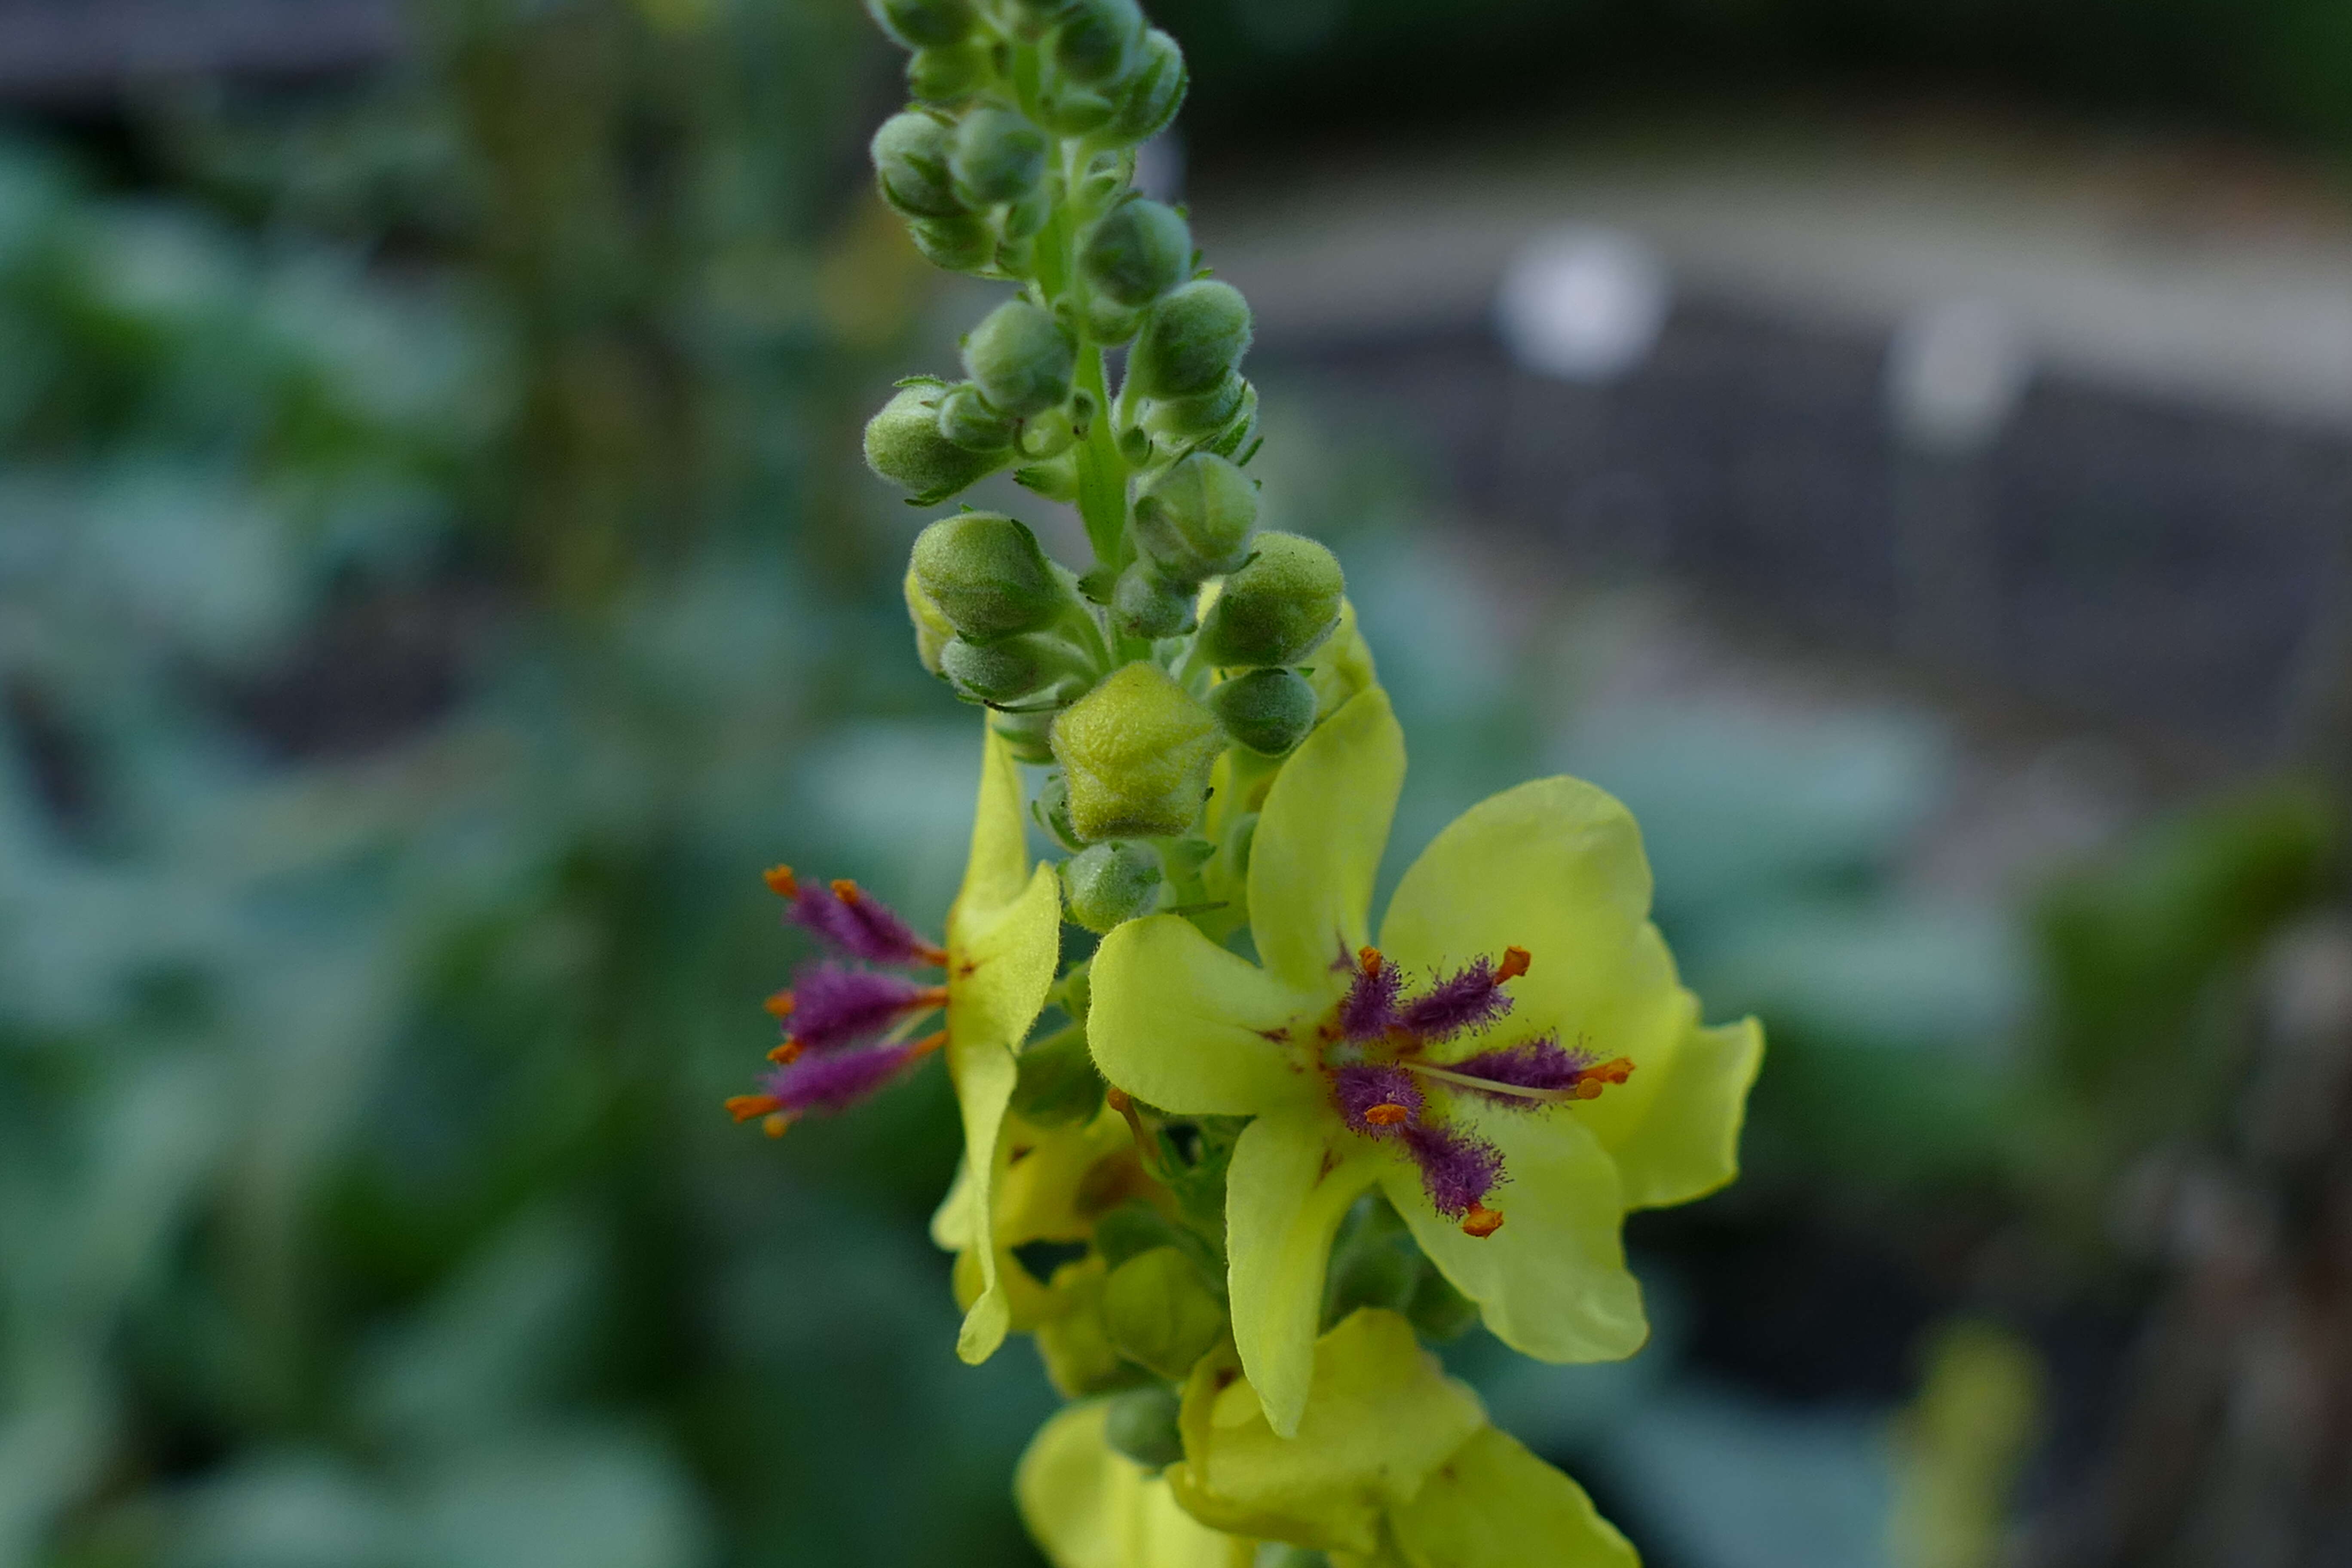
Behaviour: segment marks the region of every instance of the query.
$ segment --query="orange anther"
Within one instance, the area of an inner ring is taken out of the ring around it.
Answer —
[[[940,986],[925,989],[916,999],[918,1005],[925,1007],[945,1007],[950,1003],[950,995],[948,986]]]
[[[760,1094],[732,1097],[725,1102],[726,1109],[739,1124],[777,1112],[782,1110],[782,1102],[773,1095]]]
[[[796,1005],[793,994],[787,990],[776,993],[764,999],[762,1005],[765,1011],[773,1016],[780,1019],[791,1016]]]
[[[801,1043],[795,1039],[787,1038],[766,1054],[769,1060],[779,1065],[789,1065],[797,1059],[803,1053],[803,1048]]]
[[[1528,973],[1531,963],[1531,954],[1525,948],[1511,946],[1506,949],[1502,961],[1496,971],[1496,978],[1497,984],[1516,978]]]
[[[767,1115],[762,1123],[762,1132],[771,1139],[781,1138],[792,1124],[793,1118],[780,1111]]]
[[[861,890],[854,880],[843,879],[831,881],[831,889],[836,898],[845,904],[855,906],[859,902],[863,895]]]
[[[1367,1109],[1363,1114],[1366,1122],[1378,1127],[1394,1127],[1408,1121],[1411,1113],[1406,1107],[1391,1102],[1384,1102]]]
[[[1358,950],[1358,961],[1363,973],[1368,976],[1377,976],[1385,965],[1384,956],[1375,948],[1367,946]]]
[[[797,897],[799,889],[793,868],[787,865],[779,865],[769,868],[763,874],[763,880],[772,892],[787,899]]]
[[[1484,1238],[1492,1235],[1502,1226],[1505,1217],[1501,1212],[1475,1203],[1461,1223],[1462,1231],[1474,1237]]]
[[[915,1043],[908,1053],[910,1060],[936,1052],[947,1045],[949,1038],[948,1031],[940,1030]]]
[[[1606,1085],[1597,1079],[1581,1079],[1573,1085],[1575,1096],[1579,1100],[1590,1100],[1599,1099]]]

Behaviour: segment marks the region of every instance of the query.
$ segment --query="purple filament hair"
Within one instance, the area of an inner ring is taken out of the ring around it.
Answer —
[[[927,1051],[921,1045],[895,1045],[803,1056],[767,1076],[762,1086],[787,1111],[842,1111],[883,1088]]]
[[[1422,1173],[1423,1188],[1436,1212],[1449,1219],[1461,1219],[1506,1177],[1500,1150],[1485,1140],[1444,1125],[1423,1124],[1407,1127],[1403,1134],[1406,1146]]]
[[[807,1051],[830,1051],[879,1036],[913,1012],[940,1005],[937,992],[901,976],[825,963],[800,975],[793,989],[793,1007],[788,1020],[790,1036]]]
[[[1331,1091],[1334,1104],[1351,1129],[1371,1137],[1391,1138],[1420,1119],[1424,1104],[1423,1094],[1411,1073],[1401,1067],[1365,1064],[1339,1068],[1332,1074]],[[1392,1108],[1375,1120],[1368,1114],[1380,1108]]]
[[[1425,1040],[1444,1040],[1463,1032],[1486,1028],[1509,1013],[1513,1005],[1490,959],[1480,957],[1454,975],[1438,983],[1427,993],[1403,1005],[1400,1017],[1402,1027]]]
[[[920,939],[890,908],[849,881],[837,881],[827,887],[802,886],[792,898],[788,918],[844,953],[873,963],[913,965],[938,963],[940,952]]]
[[[1450,1065],[1449,1071],[1500,1085],[1545,1091],[1564,1091],[1574,1087],[1583,1070],[1591,1065],[1590,1055],[1563,1048],[1553,1037],[1545,1036],[1506,1048],[1486,1051]],[[1484,1099],[1507,1107],[1528,1108],[1540,1102],[1506,1093],[1487,1093],[1473,1089]]]
[[[1402,979],[1396,968],[1373,954],[1370,961],[1357,965],[1354,977],[1338,1009],[1337,1021],[1342,1038],[1358,1042],[1381,1038],[1399,1024],[1397,1003]]]

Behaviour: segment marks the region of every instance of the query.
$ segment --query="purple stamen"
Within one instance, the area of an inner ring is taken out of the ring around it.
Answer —
[[[1458,973],[1438,983],[1427,993],[1405,1005],[1400,1016],[1403,1028],[1426,1040],[1442,1041],[1467,1030],[1486,1029],[1510,1012],[1513,1005],[1491,960],[1482,956]]]
[[[845,1110],[890,1082],[931,1048],[927,1041],[805,1055],[766,1076],[762,1086],[784,1111],[796,1114],[811,1110],[832,1112]]]
[[[1499,1149],[1485,1140],[1444,1125],[1423,1124],[1408,1127],[1403,1135],[1406,1146],[1421,1171],[1425,1192],[1437,1213],[1450,1219],[1460,1219],[1480,1205],[1488,1193],[1505,1179],[1504,1162]]]
[[[792,1037],[805,1050],[824,1052],[856,1044],[886,1032],[911,1013],[942,1004],[938,992],[898,975],[856,970],[828,963],[801,974],[793,989],[793,1006],[788,1021]]]
[[[802,886],[792,896],[787,917],[845,954],[873,963],[910,965],[940,963],[944,955],[924,941],[887,906],[853,883],[843,879],[827,887]]]
[[[1398,1001],[1402,978],[1396,968],[1368,950],[1364,958],[1356,967],[1354,977],[1337,1011],[1337,1024],[1342,1037],[1356,1043],[1381,1038],[1399,1024]]]
[[[1562,1092],[1572,1089],[1594,1059],[1587,1053],[1563,1048],[1553,1036],[1544,1036],[1509,1047],[1486,1051],[1448,1066],[1451,1073],[1527,1089]],[[1492,1103],[1522,1110],[1541,1103],[1525,1097],[1468,1089]]]
[[[1424,1104],[1423,1092],[1411,1073],[1400,1067],[1362,1064],[1339,1068],[1332,1075],[1332,1100],[1349,1127],[1360,1133],[1379,1139],[1400,1136],[1408,1125],[1419,1121]]]

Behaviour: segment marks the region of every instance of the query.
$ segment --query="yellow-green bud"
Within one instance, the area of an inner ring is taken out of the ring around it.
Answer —
[[[903,590],[910,621],[914,628],[919,657],[926,670],[935,676],[941,674],[940,654],[955,634],[953,626],[923,592],[911,567],[904,579]]]
[[[1150,140],[1172,122],[1184,100],[1189,84],[1189,74],[1181,47],[1173,37],[1157,28],[1146,34],[1141,54],[1142,60],[1112,121],[1102,131],[1103,139],[1129,146]]]
[[[1231,285],[1212,279],[1189,282],[1160,299],[1147,317],[1133,350],[1129,372],[1142,395],[1155,398],[1190,397],[1214,391],[1246,353],[1253,331],[1247,301]]]
[[[995,229],[986,218],[973,214],[950,217],[909,219],[908,230],[918,250],[929,260],[944,270],[970,273],[984,272],[996,263],[1000,245]]]
[[[940,404],[950,389],[928,381],[902,388],[866,426],[863,446],[868,465],[877,475],[908,491],[917,504],[929,505],[947,499],[997,468],[1010,455],[989,456],[958,446],[940,433]]]
[[[1344,592],[1344,576],[1337,559],[1320,543],[1295,535],[1272,531],[1258,536],[1251,562],[1228,577],[1202,625],[1197,646],[1210,663],[1225,668],[1281,666],[1296,662],[1322,642],[1337,624]]]
[[[1075,345],[1049,312],[1026,300],[1015,299],[1000,305],[974,327],[962,344],[966,369],[992,407],[1018,418],[1034,417],[1061,405],[1070,395],[1076,362]]]
[[[1171,206],[1140,197],[1123,203],[1097,222],[1087,237],[1080,256],[1080,268],[1093,290],[1124,307],[1144,307],[1183,281],[1192,268],[1193,244],[1188,224]]]
[[[1208,453],[1193,453],[1152,478],[1141,489],[1135,503],[1132,530],[1137,544],[1164,577],[1176,584],[1194,583],[1239,569],[1247,558],[1249,539],[1258,513],[1257,486],[1229,459]]]
[[[979,107],[965,114],[955,134],[948,163],[957,195],[970,206],[987,206],[1018,200],[1040,184],[1045,168],[1046,148],[1045,134],[1017,112],[995,107]]]
[[[910,96],[926,102],[947,104],[964,99],[983,86],[993,76],[993,64],[988,47],[973,40],[917,49],[908,58],[906,72]]]
[[[1050,742],[1051,729],[1055,715],[1050,710],[1032,712],[1012,713],[992,710],[989,716],[989,725],[1005,742],[1015,761],[1027,765],[1045,766],[1055,761]]]
[[[1201,1357],[1215,1347],[1226,1331],[1225,1310],[1192,1261],[1178,1247],[1165,1247],[1146,1252],[1113,1268],[1104,1289],[1103,1311],[1109,1340],[1124,1358],[1172,1380],[1182,1381]]]
[[[1083,672],[1068,644],[1045,634],[1025,634],[979,644],[958,636],[941,649],[940,671],[962,695],[983,703],[1011,705],[1040,694],[1059,679],[1082,678]]]
[[[1184,1458],[1179,1418],[1181,1407],[1181,1394],[1170,1384],[1153,1383],[1118,1394],[1108,1401],[1104,1429],[1106,1441],[1112,1448],[1150,1471],[1157,1472]]]
[[[921,589],[965,640],[985,643],[1051,626],[1070,603],[1068,591],[1055,574],[1031,531],[1014,519],[992,512],[965,511],[932,523],[919,536],[912,552],[912,570]]]
[[[1165,876],[1159,857],[1147,847],[1129,840],[1094,844],[1066,863],[1062,869],[1066,915],[1072,921],[1098,935],[1150,912],[1157,905]]]
[[[965,214],[970,209],[954,190],[949,162],[954,138],[950,126],[932,113],[910,110],[886,120],[871,140],[870,151],[882,196],[897,211],[909,217],[945,218]]]
[[[1053,58],[1059,73],[1072,80],[1088,84],[1105,83],[1125,76],[1139,54],[1146,29],[1145,16],[1136,0],[1076,0],[1061,23],[1054,39]]]
[[[1209,703],[1230,738],[1253,751],[1271,756],[1285,755],[1305,739],[1316,721],[1318,699],[1309,682],[1296,671],[1286,668],[1259,668],[1220,684],[1210,693]]]
[[[1014,419],[991,406],[975,385],[964,385],[949,390],[940,403],[939,426],[941,436],[959,447],[979,453],[1000,453],[1011,446],[1016,432]]]
[[[1193,628],[1196,592],[1170,584],[1147,562],[1135,562],[1122,572],[1114,588],[1112,608],[1118,630],[1125,636],[1150,640],[1177,636]]]
[[[866,10],[886,33],[903,47],[912,49],[956,43],[970,35],[975,19],[970,0],[866,0]]]
[[[1179,835],[1189,829],[1198,816],[1222,736],[1213,713],[1156,665],[1135,662],[1118,670],[1055,718],[1051,733],[1053,752],[1067,777],[1073,830],[1085,842]]]

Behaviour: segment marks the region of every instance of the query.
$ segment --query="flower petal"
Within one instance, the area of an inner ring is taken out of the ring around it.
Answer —
[[[1374,687],[1357,695],[1320,724],[1286,762],[1272,785],[1253,841],[1248,875],[1251,926],[1261,960],[1271,973],[1294,989],[1325,994],[1333,989],[1330,969],[1336,956],[1353,953],[1369,940],[1370,898],[1405,770],[1403,739],[1385,692]]]
[[[1008,742],[991,727],[984,724],[985,741],[974,822],[963,882],[948,922],[951,945],[959,916],[979,919],[1014,901],[1024,893],[1030,876],[1022,782]]]
[[[1500,1430],[1488,1427],[1473,1437],[1432,1476],[1412,1500],[1391,1515],[1395,1537],[1412,1568],[1639,1568],[1639,1556],[1622,1534],[1600,1516],[1580,1487]]]
[[[1646,1115],[1613,1150],[1627,1208],[1658,1207],[1691,1201],[1729,1184],[1738,1174],[1738,1144],[1748,1095],[1760,1067],[1765,1042],[1760,1024],[1751,1017],[1728,1026],[1690,1028],[1662,1073],[1654,1074],[1654,1094]],[[1599,1110],[1617,1090],[1613,1089],[1591,1108]]]
[[[1167,1483],[1109,1447],[1105,1434],[1108,1405],[1098,1401],[1071,1406],[1055,1415],[1034,1437],[1017,1468],[1014,1492],[1025,1524],[1054,1568],[1248,1568],[1255,1554],[1255,1542],[1220,1533],[1194,1521],[1175,1501]]]
[[[1394,1312],[1367,1309],[1352,1314],[1314,1345],[1312,1395],[1295,1440],[1276,1434],[1253,1385],[1232,1379],[1232,1363],[1213,1355],[1197,1367],[1186,1389],[1181,1419],[1186,1459],[1166,1472],[1178,1499],[1194,1516],[1223,1529],[1347,1553],[1368,1554],[1379,1550],[1381,1515],[1412,1499],[1447,1459],[1487,1423],[1475,1394],[1444,1376],[1438,1362],[1417,1344],[1411,1323]]]
[[[1122,924],[1105,938],[1092,963],[1088,1037],[1096,1060],[1108,1080],[1150,1104],[1181,1114],[1254,1114],[1277,1105],[1302,1102],[1318,1092],[1302,1052],[1281,1033],[1318,1004],[1282,985],[1266,972],[1215,944],[1180,916],[1160,915]]]
[[[1315,1349],[1330,1247],[1342,1216],[1389,1161],[1374,1145],[1345,1131],[1328,1109],[1318,1103],[1287,1107],[1259,1117],[1244,1129],[1235,1147],[1228,1176],[1227,1239],[1232,1320],[1242,1366],[1257,1391],[1275,1431],[1286,1437],[1297,1434],[1315,1370]]]
[[[1502,1150],[1509,1180],[1489,1202],[1506,1215],[1502,1228],[1485,1237],[1473,1237],[1435,1213],[1411,1167],[1392,1168],[1383,1178],[1383,1187],[1427,1254],[1456,1289],[1478,1303],[1487,1327],[1511,1347],[1544,1362],[1576,1363],[1621,1359],[1639,1350],[1648,1335],[1638,1284],[1624,1267],[1620,1231],[1624,1209],[1615,1164],[1591,1132],[1570,1114],[1549,1110],[1481,1112],[1473,1124]]]

